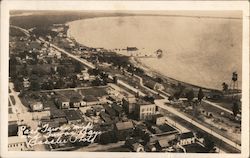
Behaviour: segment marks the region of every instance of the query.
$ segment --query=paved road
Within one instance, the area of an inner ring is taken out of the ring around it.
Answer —
[[[117,80],[117,83],[133,91],[134,92],[139,94],[139,95],[144,97],[145,96],[147,95],[145,94],[138,89],[137,89],[130,85],[126,83],[121,80]]]
[[[169,111],[170,112],[182,118],[191,123],[197,127],[203,130],[217,138],[220,139],[226,143],[239,150],[241,150],[241,146],[235,142],[234,142],[210,129],[195,121],[181,113],[175,109],[166,105],[165,104],[166,100],[164,99],[160,100],[156,100],[155,103],[158,106]]]
[[[21,30],[24,34],[30,37],[30,34],[28,30],[23,29],[23,28],[12,25],[10,25],[10,27]]]
[[[18,96],[19,92],[17,92],[14,90],[14,86],[13,83],[10,82],[9,85],[9,89],[10,87],[11,93],[9,94],[13,95],[14,98],[16,102],[16,104],[12,106],[14,106],[15,112],[17,115],[17,117],[21,124],[25,124],[29,126],[33,129],[36,129],[38,124],[38,121],[33,119],[38,119],[49,114],[49,113],[45,111],[43,112],[28,112],[29,109],[25,106],[22,103],[19,97]],[[12,105],[12,102],[11,103]]]
[[[77,91],[75,90],[79,90],[90,89],[94,87],[92,86],[90,87],[83,87],[69,88],[58,89],[46,90],[42,90],[39,92],[57,92],[62,91],[73,90]],[[98,86],[98,88],[106,88],[109,86]]]
[[[161,93],[157,92],[156,91],[151,89],[151,88],[148,87],[143,84],[143,80],[140,76],[136,75],[133,75],[140,80],[140,85],[144,88],[148,90],[153,93],[158,95],[158,94],[163,98],[167,99],[170,95],[170,94],[160,90]],[[162,93],[164,94],[161,94]]]
[[[233,112],[213,102],[206,100],[201,100],[204,102],[210,105],[220,109],[231,114],[233,114]],[[153,93],[158,94],[157,92],[145,86],[144,87],[143,80],[140,76],[134,75],[136,77],[140,80],[140,85],[148,90]],[[166,98],[168,98],[166,96],[167,96],[168,96],[169,98],[170,94],[163,91],[159,91],[162,93],[165,94],[163,96],[162,94],[160,94],[161,97]],[[183,100],[188,100],[185,98],[179,98]],[[241,117],[241,116],[239,113],[237,116]],[[240,95],[242,94],[237,94]]]
[[[60,48],[49,42],[44,40],[43,38],[39,37],[38,41],[43,42],[50,45],[52,47],[58,51],[65,54],[74,59],[91,68],[93,69],[96,67],[91,63],[89,62],[84,59],[81,59],[66,51]],[[26,34],[28,36],[30,36],[30,32],[27,30],[23,29],[23,28],[11,25],[10,27],[12,27],[20,30]]]
[[[44,40],[43,38],[39,37],[39,40],[45,43],[50,44],[50,46],[57,50],[58,51],[65,54],[74,59],[89,67],[90,68],[94,69],[95,67],[93,64],[84,59],[79,58],[72,54],[56,46],[55,45]]]
[[[140,84],[142,87],[155,94],[157,94],[159,93],[151,89],[143,84],[143,80],[140,76],[134,75],[134,76],[140,80]]]

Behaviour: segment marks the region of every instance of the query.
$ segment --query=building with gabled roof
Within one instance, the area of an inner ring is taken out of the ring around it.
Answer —
[[[92,95],[88,95],[84,96],[83,100],[85,101],[87,106],[90,106],[99,104],[100,102],[98,98]]]
[[[61,96],[55,99],[56,104],[59,109],[66,109],[70,107],[70,99],[66,98],[66,97]]]
[[[51,116],[52,119],[59,118],[66,118],[66,115],[63,110],[54,108],[51,108],[50,112]]]
[[[111,107],[115,110],[117,116],[121,117],[124,113],[124,112],[123,108],[115,103],[113,103],[112,105],[111,103]]]
[[[164,90],[164,86],[161,84],[152,80],[147,80],[144,84],[145,86],[151,89],[156,90]]]
[[[133,138],[129,138],[131,139],[126,140],[125,145],[126,143],[126,147],[127,145],[132,151],[137,152],[144,152],[145,150],[143,145],[138,142],[139,141]]]
[[[115,117],[116,115],[116,113],[114,109],[113,109],[108,105],[103,105],[104,108],[106,113],[110,115],[111,117]]]
[[[121,141],[126,139],[126,137],[127,137],[132,134],[133,134],[134,126],[134,124],[130,121],[126,121],[128,122],[119,122],[115,124],[115,131],[117,139]]]
[[[64,110],[64,112],[66,116],[66,118],[69,124],[70,123],[71,124],[80,123],[82,119],[78,112],[75,110]]]
[[[100,115],[100,116],[104,121],[106,123],[111,124],[112,122],[112,121],[109,115],[103,111],[101,111],[99,115]]]

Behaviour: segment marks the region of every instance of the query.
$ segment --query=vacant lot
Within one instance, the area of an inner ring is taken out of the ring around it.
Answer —
[[[97,97],[101,97],[106,95],[108,94],[107,91],[107,87],[92,87],[94,88],[82,89],[78,90],[78,92],[82,94],[84,96],[88,95],[92,95]]]

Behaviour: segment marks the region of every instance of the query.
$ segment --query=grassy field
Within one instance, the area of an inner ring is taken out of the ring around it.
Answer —
[[[85,96],[86,95],[92,95],[97,97],[101,97],[106,95],[108,94],[106,89],[108,88],[105,87],[95,87],[91,88],[83,89],[78,90],[78,92]]]

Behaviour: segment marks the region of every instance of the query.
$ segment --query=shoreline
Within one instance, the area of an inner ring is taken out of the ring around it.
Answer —
[[[218,91],[218,89],[213,88],[209,88],[196,85],[186,82],[175,79],[162,74],[159,72],[150,68],[141,62],[140,59],[139,59],[135,57],[130,57],[129,60],[133,65],[138,67],[142,69],[144,71],[149,74],[152,74],[154,76],[158,76],[167,80],[171,80],[175,82],[176,82],[193,87],[194,88],[198,88],[196,89],[202,88],[204,90],[210,91],[214,90]],[[75,42],[75,43],[85,46],[85,45],[78,42],[77,42],[73,36],[70,36],[69,29],[68,27],[67,32],[67,38],[69,38]],[[71,26],[67,23],[64,24],[70,27]],[[120,54],[116,52],[114,52],[118,55],[122,55],[124,54]],[[95,47],[90,47],[93,48]],[[86,47],[88,47],[87,45]],[[220,89],[219,91],[221,91]]]
[[[218,91],[222,91],[222,87],[221,89],[219,88],[206,87],[187,82],[173,78],[163,74],[160,72],[152,68],[151,68],[144,64],[143,63],[139,58],[133,57],[129,57],[129,61],[132,62],[130,63],[140,68],[146,72],[147,74],[151,74],[153,76],[158,76],[167,80],[174,81],[172,82],[180,83],[192,88],[197,89],[201,88],[208,91],[213,91],[211,90]],[[86,19],[81,19],[79,20],[71,21],[64,24],[68,26],[69,26],[69,28],[67,30],[67,37],[74,40],[74,42],[75,42],[84,46],[88,47],[84,44],[76,41],[76,39],[72,36],[71,35],[69,29],[70,29],[70,23],[77,21],[84,20]],[[118,55],[125,55],[115,51],[113,51]],[[241,90],[241,87],[239,87],[239,90]],[[93,17],[96,18],[101,18],[99,17]],[[89,47],[91,48],[96,48],[94,47]],[[94,18],[89,18],[92,19]]]

